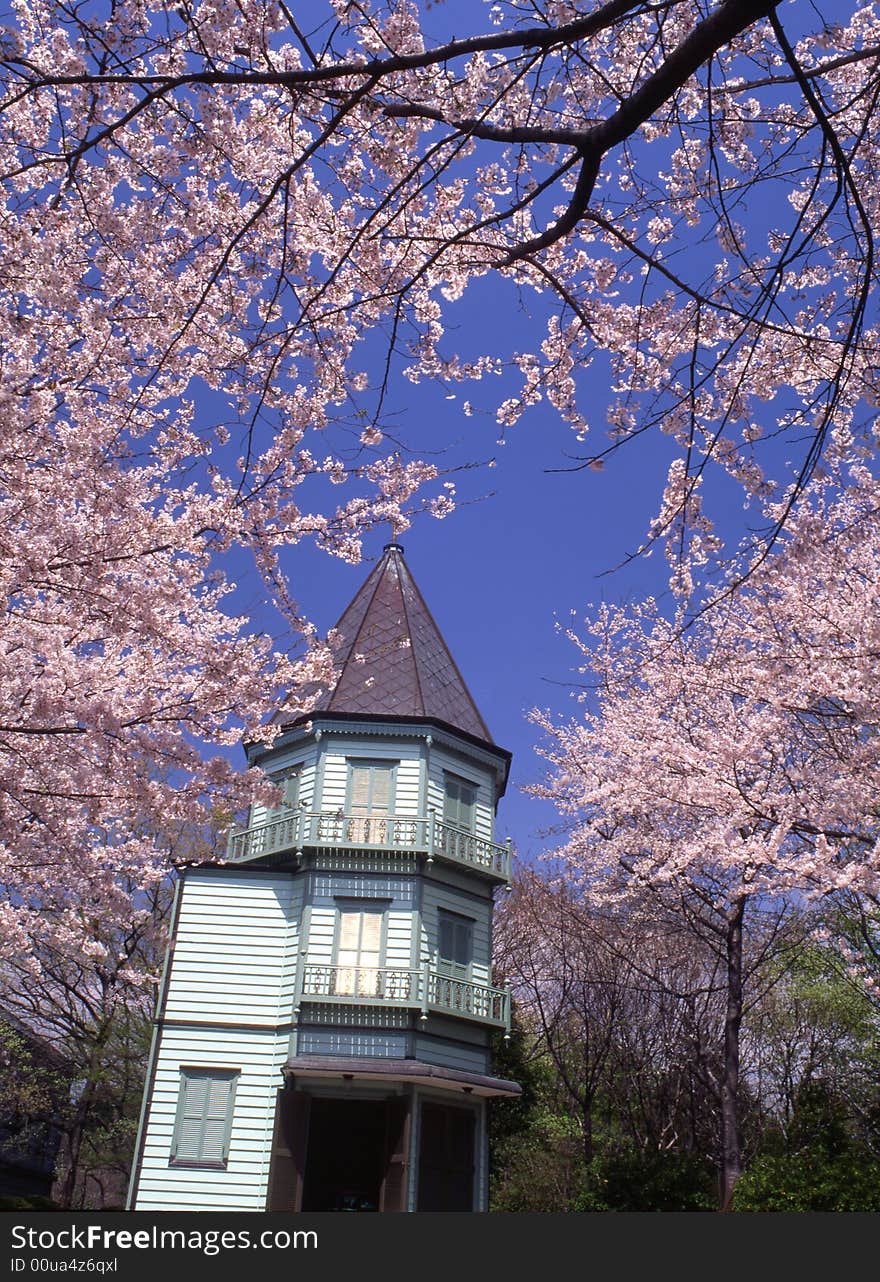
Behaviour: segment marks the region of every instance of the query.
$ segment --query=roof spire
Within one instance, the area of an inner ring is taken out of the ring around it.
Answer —
[[[392,517],[389,522],[391,529],[391,541],[383,546],[383,553],[395,551],[402,554],[404,550],[403,546],[398,541],[398,536],[403,524],[396,517]]]
[[[405,717],[440,721],[491,744],[492,737],[404,561],[402,546],[396,542],[399,526],[392,521],[392,542],[384,546],[383,554],[335,626],[334,665],[338,674],[336,682],[319,701],[314,710],[390,718]]]

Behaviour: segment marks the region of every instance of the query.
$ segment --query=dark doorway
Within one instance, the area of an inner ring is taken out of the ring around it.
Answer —
[[[357,1101],[313,1098],[311,1103],[302,1211],[378,1211],[385,1168],[386,1146],[386,1101]]]
[[[472,1211],[474,1207],[474,1183],[475,1115],[473,1110],[423,1102],[421,1110],[418,1187],[418,1211]]]

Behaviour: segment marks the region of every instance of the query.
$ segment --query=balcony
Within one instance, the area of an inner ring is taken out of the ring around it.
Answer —
[[[421,969],[358,967],[307,963],[302,965],[297,984],[298,1000],[315,1002],[399,1006],[419,1009],[424,1020],[431,1011],[489,1024],[510,1031],[510,996],[508,990],[445,975],[427,965]]]
[[[333,813],[291,810],[260,824],[232,832],[229,837],[227,857],[231,862],[243,862],[291,852],[310,850],[348,850],[391,853],[416,853],[482,874],[496,882],[509,884],[511,877],[511,853],[508,845],[500,845],[444,822],[434,814],[427,816],[358,816]]]

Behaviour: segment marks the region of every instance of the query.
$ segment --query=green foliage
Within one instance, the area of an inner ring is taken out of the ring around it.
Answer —
[[[509,1138],[504,1145],[493,1173],[490,1191],[490,1210],[502,1212],[553,1212],[570,1210],[582,1184],[584,1167],[582,1140],[565,1127],[565,1120],[548,1113],[536,1116],[529,1129]]]
[[[51,1211],[61,1209],[49,1198],[36,1195],[31,1197],[17,1196],[0,1196],[0,1211]]]
[[[545,1056],[536,1054],[531,1040],[519,1026],[515,1001],[512,1010],[512,1033],[507,1041],[499,1032],[492,1037],[492,1062],[494,1075],[517,1083],[521,1088],[520,1096],[502,1097],[493,1102],[489,1119],[490,1153],[494,1156],[495,1152],[509,1140],[528,1132],[533,1122],[533,1115],[541,1099],[552,1084],[553,1077],[551,1065]]]
[[[23,1126],[31,1116],[45,1117],[57,1114],[60,1100],[64,1099],[69,1090],[69,1077],[62,1072],[59,1063],[60,1057],[37,1054],[34,1041],[4,1019],[0,1019],[0,1101],[0,1118],[7,1127],[17,1121]]]
[[[710,1166],[696,1155],[672,1150],[642,1150],[629,1146],[595,1157],[586,1170],[582,1189],[571,1209],[585,1212],[594,1211],[709,1211],[717,1209],[717,1182]]]
[[[738,1183],[733,1202],[733,1211],[807,1212],[818,1211],[880,1211],[880,1164],[864,1154],[858,1155],[851,1151],[831,1156],[817,1148],[788,1154],[760,1156],[753,1161]]]
[[[749,1166],[737,1186],[732,1207],[738,1211],[880,1211],[880,1163],[854,1127],[846,1103],[825,1080],[813,1080],[803,1084],[797,1095],[794,1112],[781,1151],[762,1152]]]

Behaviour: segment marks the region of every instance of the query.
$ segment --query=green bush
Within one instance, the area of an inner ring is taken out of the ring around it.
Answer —
[[[733,1202],[733,1211],[751,1212],[880,1211],[880,1163],[851,1150],[831,1155],[816,1148],[788,1154],[759,1156],[750,1165],[737,1184]]]
[[[716,1186],[712,1169],[701,1159],[691,1154],[672,1151],[644,1150],[628,1147],[595,1158],[588,1168],[582,1191],[575,1201],[573,1209],[583,1211],[709,1211],[717,1208]]]
[[[7,1195],[0,1197],[0,1211],[50,1211],[60,1209],[49,1197],[34,1195],[30,1197]]]

